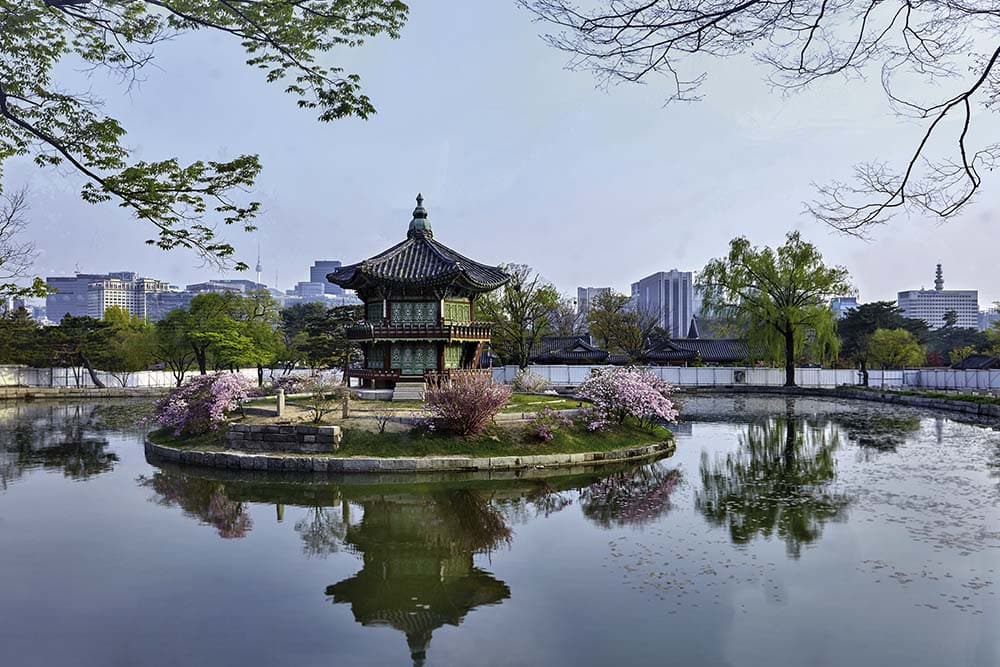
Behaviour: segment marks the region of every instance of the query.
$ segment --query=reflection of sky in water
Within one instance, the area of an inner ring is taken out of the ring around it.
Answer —
[[[428,485],[397,477],[379,487],[242,476],[232,473],[153,468],[144,460],[138,435],[122,432],[107,415],[29,405],[0,414],[0,460],[8,485],[0,493],[0,617],[0,664],[197,664],[417,664],[966,665],[1000,665],[997,595],[1000,564],[1000,436],[986,428],[893,407],[799,399],[710,396],[684,399],[687,421],[677,426],[678,453],[656,464],[536,480],[474,480]]]

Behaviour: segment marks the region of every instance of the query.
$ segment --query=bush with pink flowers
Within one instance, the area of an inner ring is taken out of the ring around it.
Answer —
[[[577,396],[591,402],[594,406],[588,416],[588,429],[600,430],[611,424],[623,424],[628,417],[636,420],[645,428],[657,422],[675,422],[679,414],[671,398],[673,387],[647,370],[636,368],[601,368],[593,370],[590,376],[579,388]]]
[[[158,402],[155,409],[155,422],[161,426],[170,429],[175,436],[184,435],[200,435],[219,428],[225,423],[226,413],[236,410],[251,393],[253,386],[252,380],[242,375],[233,373],[216,373],[196,376]]]
[[[541,410],[537,412],[528,420],[527,425],[529,434],[534,438],[542,442],[547,442],[552,440],[559,429],[565,427],[567,428],[573,426],[573,422],[570,418],[548,406],[544,406]]]
[[[431,424],[432,430],[458,435],[473,435],[481,432],[510,399],[512,391],[510,386],[493,383],[491,375],[486,374],[461,374],[448,381],[444,381],[425,392],[425,403],[431,414]]]

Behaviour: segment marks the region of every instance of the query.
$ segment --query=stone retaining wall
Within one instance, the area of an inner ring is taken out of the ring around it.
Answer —
[[[672,441],[637,447],[600,452],[525,456],[491,457],[440,456],[391,458],[290,455],[228,451],[216,452],[178,449],[145,441],[145,453],[154,463],[157,459],[185,464],[223,468],[250,470],[329,472],[336,473],[399,473],[456,471],[464,472],[485,471],[502,471],[546,467],[603,464],[657,457],[672,451],[676,447]]]
[[[340,426],[276,425],[252,425],[234,424],[229,427],[226,437],[227,446],[233,449],[251,452],[272,452],[317,453],[331,452],[339,449],[342,435]]]
[[[25,387],[3,386],[0,389],[0,400],[77,399],[158,397],[168,392],[169,388],[137,388],[133,387],[85,388],[51,387]]]
[[[829,389],[794,387],[757,387],[733,386],[682,390],[682,393],[698,394],[703,393],[760,394],[803,396],[860,400],[956,412],[991,420],[1000,420],[1000,405],[995,404],[977,403],[968,401],[909,395],[891,391],[866,390],[849,388]]]

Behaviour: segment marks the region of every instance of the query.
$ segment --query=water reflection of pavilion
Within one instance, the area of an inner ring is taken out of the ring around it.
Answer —
[[[394,495],[363,503],[364,517],[361,523],[348,528],[346,542],[363,554],[363,567],[357,574],[325,589],[334,602],[350,604],[356,621],[366,626],[389,626],[404,633],[414,665],[423,665],[433,631],[445,625],[458,626],[470,611],[479,606],[497,604],[511,596],[508,586],[474,564],[474,554],[491,550],[509,538],[510,531],[502,515],[477,492],[466,490],[453,490],[433,495],[431,503],[425,496]]]

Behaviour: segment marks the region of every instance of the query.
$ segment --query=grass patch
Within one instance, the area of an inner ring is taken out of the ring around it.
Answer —
[[[358,429],[345,429],[343,441],[337,455],[346,456],[405,457],[434,455],[509,456],[549,454],[567,454],[611,450],[672,440],[673,434],[661,425],[646,429],[630,422],[620,427],[603,432],[591,433],[582,426],[563,427],[556,431],[553,439],[547,442],[539,442],[530,437],[523,425],[506,427],[494,426],[478,436],[459,437],[436,434],[418,430],[380,434]]]
[[[379,433],[358,429],[344,429],[340,450],[322,455],[340,457],[362,456],[381,457],[415,457],[437,455],[452,455],[486,457],[501,456],[522,456],[548,454],[566,454],[607,451],[673,440],[673,433],[661,426],[643,428],[635,423],[629,422],[619,427],[592,434],[580,425],[560,428],[549,442],[538,442],[530,436],[523,425],[509,426],[492,426],[483,434],[467,437],[458,437],[432,433],[416,429],[403,432]],[[148,434],[148,438],[156,444],[182,449],[204,451],[225,451],[225,429],[195,436],[175,436],[167,429],[159,429]],[[278,456],[282,452],[271,452]]]
[[[528,394],[514,393],[502,412],[507,413],[538,412],[547,407],[555,410],[576,409],[590,404],[582,400],[550,395]]]

